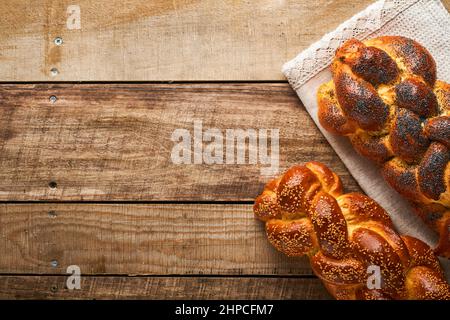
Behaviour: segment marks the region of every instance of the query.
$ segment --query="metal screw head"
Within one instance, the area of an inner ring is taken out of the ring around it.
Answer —
[[[63,44],[63,39],[60,37],[56,37],[54,40],[55,45],[59,46]]]
[[[57,97],[53,95],[52,96],[51,95],[49,99],[51,103],[55,103],[57,101]]]
[[[53,76],[57,76],[59,72],[57,68],[52,68],[50,71],[51,75]]]
[[[51,263],[51,267],[55,268],[58,267],[58,261],[56,260],[52,260]]]

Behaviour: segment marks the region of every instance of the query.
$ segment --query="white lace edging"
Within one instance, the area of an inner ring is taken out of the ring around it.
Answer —
[[[361,40],[365,39],[372,33],[376,31],[408,7],[420,0],[381,0],[371,5],[350,19],[340,25],[333,31],[322,37],[322,39],[313,44],[292,60],[283,65],[282,72],[287,78],[291,86],[296,90],[319,72],[330,65],[335,53],[336,49],[342,45],[348,38],[355,38]]]

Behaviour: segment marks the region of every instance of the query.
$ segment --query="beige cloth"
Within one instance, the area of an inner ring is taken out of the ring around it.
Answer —
[[[408,203],[398,194],[389,187],[381,176],[379,170],[374,164],[358,155],[354,150],[347,138],[333,135],[325,131],[318,123],[316,94],[319,86],[331,79],[331,74],[328,68],[336,50],[345,40],[353,37],[361,40],[384,35],[402,35],[416,40],[428,49],[436,61],[439,79],[450,82],[450,15],[439,0],[382,0],[373,4],[347,21],[302,52],[295,58],[284,65],[282,70],[291,85],[297,93],[309,113],[333,148],[366,194],[373,198],[389,212],[394,223],[401,233],[415,236],[433,246],[437,243],[437,235],[430,230],[412,211]],[[446,271],[447,279],[450,280],[450,260],[440,259]]]

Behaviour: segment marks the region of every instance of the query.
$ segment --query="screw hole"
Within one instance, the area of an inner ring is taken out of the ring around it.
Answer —
[[[59,72],[57,68],[52,68],[50,71],[52,76],[57,76]]]
[[[57,292],[57,288],[58,289],[56,285],[53,285],[50,289],[53,293]]]
[[[54,40],[55,45],[59,46],[63,44],[63,39],[60,37],[56,37]]]
[[[52,189],[56,189],[57,187],[57,183],[55,181],[51,181],[50,183],[49,181],[49,187]]]
[[[57,215],[56,211],[52,210],[48,212],[49,217],[53,218],[57,216]]]

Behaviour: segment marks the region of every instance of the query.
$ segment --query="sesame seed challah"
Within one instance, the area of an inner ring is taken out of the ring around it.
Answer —
[[[341,182],[338,176],[323,164],[315,162],[292,167],[280,177],[269,182],[260,196],[255,200],[254,211],[257,218],[264,221],[268,239],[275,248],[289,256],[308,256],[313,270],[331,294],[338,299],[450,299],[450,287],[446,281],[438,260],[429,246],[416,238],[398,235],[389,217],[382,207],[370,198],[358,193],[343,194]],[[371,288],[367,286],[368,271],[369,266],[379,266],[381,278],[380,288]]]

